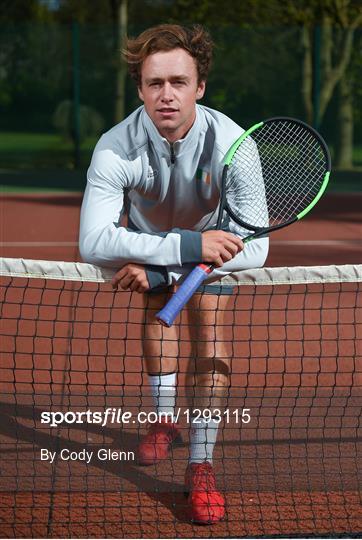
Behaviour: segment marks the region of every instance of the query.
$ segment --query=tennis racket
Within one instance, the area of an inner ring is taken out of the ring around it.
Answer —
[[[301,219],[311,211],[323,194],[328,184],[331,166],[330,155],[326,144],[320,135],[311,127],[301,121],[286,117],[275,117],[254,125],[235,141],[227,153],[224,162],[221,184],[220,208],[216,227],[220,230],[223,220],[228,216],[234,223],[234,227],[245,243],[287,226]],[[162,310],[156,314],[157,321],[166,326],[170,327],[181,310],[198,288],[213,270],[213,265],[199,264],[190,273]]]

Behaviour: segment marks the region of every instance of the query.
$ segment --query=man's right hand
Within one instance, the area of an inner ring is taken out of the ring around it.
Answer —
[[[149,285],[146,271],[144,265],[133,263],[128,263],[122,267],[119,271],[115,273],[112,279],[111,283],[114,290],[118,290],[117,289],[119,285],[123,290],[137,291],[135,292],[141,293],[145,292],[149,289]]]
[[[233,258],[240,252],[243,250],[244,245],[241,239],[237,236],[228,232],[217,230],[211,230],[202,233],[202,262],[209,263],[216,267],[221,267],[225,263],[229,261]]]

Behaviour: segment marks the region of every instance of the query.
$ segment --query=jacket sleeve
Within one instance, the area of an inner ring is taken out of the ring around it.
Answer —
[[[182,265],[184,256],[190,257],[190,249],[185,246],[189,244],[190,231],[185,232],[179,231],[164,233],[152,233],[135,232],[119,224],[124,213],[124,194],[127,189],[132,189],[136,178],[142,178],[142,164],[140,156],[136,161],[123,160],[113,150],[103,143],[101,139],[95,150],[87,176],[87,184],[81,210],[79,245],[80,253],[84,261],[98,265],[118,268],[130,262],[160,266],[177,265]]]
[[[269,239],[265,237],[251,241],[244,246],[244,250],[231,260],[226,263],[220,268],[215,268],[210,274],[205,283],[211,283],[220,279],[232,273],[236,273],[246,269],[262,267],[265,263],[268,254],[269,244]],[[176,283],[186,277],[194,267],[194,265],[187,265],[182,268],[175,266],[167,268],[168,284]]]

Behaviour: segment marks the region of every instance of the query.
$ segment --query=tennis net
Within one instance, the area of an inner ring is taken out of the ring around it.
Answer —
[[[119,537],[130,538],[280,536],[358,536],[361,523],[360,459],[361,425],[361,346],[362,332],[361,297],[362,265],[257,269],[245,271],[222,281],[236,287],[222,320],[223,329],[215,328],[215,342],[223,331],[230,346],[231,366],[230,384],[214,455],[217,484],[226,497],[227,519],[212,526],[201,527],[188,522],[183,477],[188,458],[189,418],[188,358],[193,354],[188,321],[185,311],[177,323],[178,376],[177,403],[183,443],[173,449],[170,459],[146,469],[137,465],[136,447],[153,410],[149,383],[142,360],[146,310],[141,295],[122,291],[113,292],[109,282],[113,272],[86,264],[12,259],[1,259],[1,311],[0,536],[5,537]]]

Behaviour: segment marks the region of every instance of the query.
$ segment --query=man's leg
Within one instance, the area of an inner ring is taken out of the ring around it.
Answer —
[[[155,407],[159,421],[151,426],[147,435],[141,440],[138,451],[139,463],[145,465],[153,464],[168,457],[171,446],[175,440],[180,438],[180,434],[174,422],[174,418],[176,395],[176,381],[178,369],[178,352],[179,348],[177,327],[167,328],[160,325],[155,318],[155,314],[167,302],[167,293],[161,294],[144,294],[144,307],[143,356]]]
[[[177,372],[178,352],[179,348],[177,327],[173,326],[170,328],[164,327],[156,320],[155,315],[165,304],[169,300],[169,295],[165,293],[155,294],[144,294],[144,318],[143,349],[144,359],[148,373],[166,373]]]
[[[211,414],[211,421],[197,422],[196,414],[190,414],[196,419],[191,428],[191,447],[190,462],[212,461],[212,455],[219,423],[216,412],[218,409],[222,413],[227,403],[227,397],[230,380],[231,358],[232,353],[231,346],[231,340],[225,336],[226,316],[229,307],[233,300],[233,296],[227,295],[203,294],[196,294],[189,307],[189,323],[193,354],[187,376],[187,387],[190,398],[189,402],[191,411],[200,410],[205,412],[208,421],[209,410]],[[197,431],[200,443],[193,444],[192,435]]]
[[[185,481],[189,491],[189,503],[192,520],[206,524],[216,522],[223,518],[225,513],[225,505],[223,496],[217,491],[214,473],[212,467],[213,452],[216,441],[219,423],[226,403],[230,378],[231,342],[225,335],[226,313],[234,297],[228,295],[204,294],[196,294],[190,303],[188,314],[193,353],[187,375],[187,389],[190,396],[189,404],[191,412],[190,447],[189,465],[186,472]]]

